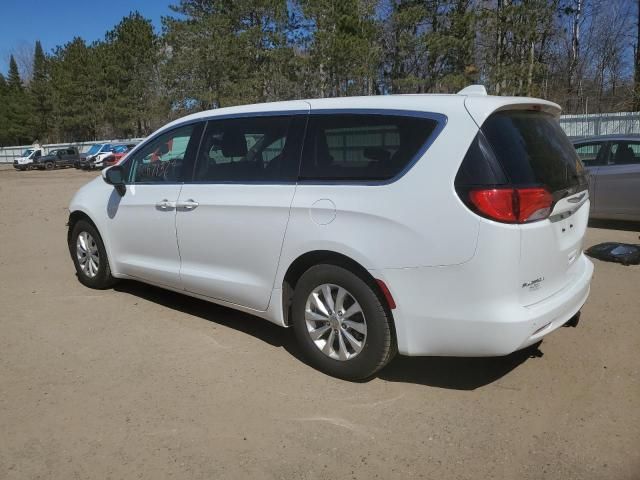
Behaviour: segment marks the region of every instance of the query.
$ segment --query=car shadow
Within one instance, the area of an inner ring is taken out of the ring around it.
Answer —
[[[496,381],[529,359],[540,357],[544,354],[538,349],[540,342],[530,347],[503,357],[477,358],[437,357],[409,357],[398,355],[382,370],[375,376],[362,382],[367,382],[376,377],[391,382],[411,383],[440,388],[458,390],[473,390]],[[146,300],[250,335],[276,348],[283,348],[296,359],[308,365],[307,361],[298,345],[292,329],[285,329],[258,317],[178,293],[130,280],[122,280],[114,287],[116,291],[132,295]]]
[[[589,219],[588,226],[592,228],[607,229],[636,232],[640,232],[640,222],[627,221],[615,220],[611,220]]]
[[[387,381],[419,384],[434,387],[456,390],[474,390],[492,383],[501,378],[529,359],[542,357],[543,353],[539,349],[540,342],[506,356],[498,357],[483,357],[479,358],[469,357],[416,357],[398,356],[386,367],[378,373],[378,377]]]
[[[283,348],[297,358],[302,360],[302,353],[297,347],[295,338],[291,329],[284,329],[268,321],[252,315],[179,293],[131,280],[121,280],[115,285],[114,290],[132,295],[177,311],[203,319],[216,324],[230,328],[252,336],[274,347]]]

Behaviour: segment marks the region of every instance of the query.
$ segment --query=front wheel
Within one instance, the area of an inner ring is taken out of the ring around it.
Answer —
[[[96,289],[103,289],[108,288],[115,284],[116,280],[111,274],[106,251],[102,239],[94,226],[88,221],[83,219],[74,224],[69,240],[68,247],[74,263],[78,278],[82,284],[88,287]]]
[[[55,165],[54,164],[53,162],[49,162],[45,163],[45,169],[48,170],[53,170]]]
[[[313,267],[306,271],[299,280],[295,288],[292,307],[292,321],[296,336],[310,364],[314,367],[332,376],[350,380],[361,380],[371,376],[386,365],[396,353],[390,315],[370,282],[365,281],[351,271],[335,265],[324,264]]]

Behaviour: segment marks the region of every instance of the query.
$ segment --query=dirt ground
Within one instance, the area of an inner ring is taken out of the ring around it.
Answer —
[[[592,292],[577,328],[561,328],[534,349],[495,359],[397,358],[375,378],[365,383],[350,383],[327,377],[302,363],[292,332],[251,316],[133,282],[122,283],[113,290],[93,291],[78,283],[66,246],[67,205],[76,189],[97,174],[72,170],[20,172],[0,166],[0,479],[105,479],[136,478],[235,479],[239,478],[354,479],[424,478],[437,479],[640,479],[640,267],[597,262]],[[638,242],[638,230],[589,228],[586,245],[607,241]]]

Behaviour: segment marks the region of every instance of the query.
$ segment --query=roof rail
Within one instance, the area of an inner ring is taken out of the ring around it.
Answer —
[[[462,95],[470,95],[487,96],[487,92],[485,87],[483,86],[485,85],[470,85],[459,91],[457,94]]]

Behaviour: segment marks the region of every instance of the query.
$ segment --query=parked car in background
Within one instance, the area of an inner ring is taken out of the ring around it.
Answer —
[[[29,148],[24,151],[21,156],[14,160],[13,165],[15,169],[23,171],[28,170],[35,168],[35,163],[43,154],[43,149],[39,147],[35,147],[33,148]]]
[[[116,165],[125,157],[127,153],[135,147],[135,144],[117,144],[113,146],[111,154],[106,156],[102,161],[102,167],[104,168],[110,166]]]
[[[591,217],[598,219],[640,221],[640,135],[608,135],[578,139],[573,142],[579,157],[590,174],[590,181]]]
[[[80,158],[77,148],[72,146],[59,148],[51,150],[44,156],[42,156],[33,163],[37,168],[49,170],[62,167],[70,167],[74,165],[74,162]]]
[[[88,151],[80,154],[80,158],[74,165],[75,168],[85,169],[87,170],[96,168],[94,167],[97,157],[103,158],[107,156],[111,151],[112,145],[109,143],[102,144],[96,144],[92,145]]]
[[[348,379],[364,379],[382,368],[398,352],[407,355],[484,356],[504,355],[533,344],[574,318],[588,297],[593,266],[582,251],[589,213],[587,177],[572,145],[558,124],[559,105],[535,98],[487,96],[483,87],[473,86],[456,95],[378,96],[283,102],[216,109],[191,115],[164,126],[128,155],[121,164],[109,168],[78,191],[70,203],[68,246],[79,280],[90,288],[108,288],[119,278],[136,279],[263,317],[281,326],[291,326],[310,364],[329,374]]]

